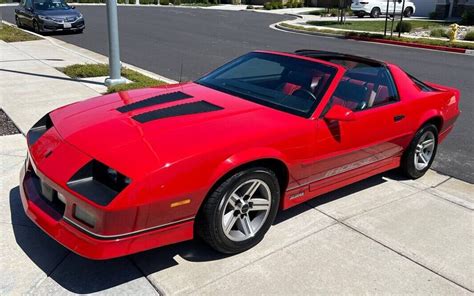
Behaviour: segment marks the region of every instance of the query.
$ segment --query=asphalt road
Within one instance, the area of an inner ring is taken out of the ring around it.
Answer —
[[[271,24],[291,17],[245,11],[238,12],[183,8],[155,7],[119,7],[121,54],[123,61],[176,80],[192,80],[233,58],[255,49],[268,49],[286,51],[306,48],[335,51],[368,56],[396,63],[420,79],[456,87],[461,90],[461,108],[463,112],[454,130],[440,147],[433,168],[440,172],[469,182],[474,184],[474,57],[465,55],[377,44],[333,38],[303,35],[277,31],[269,28]],[[81,34],[53,35],[57,38],[102,54],[107,55],[107,36],[106,11],[104,6],[81,6],[77,8],[85,15],[87,29]],[[6,21],[13,22],[13,7],[4,7],[3,15]]]

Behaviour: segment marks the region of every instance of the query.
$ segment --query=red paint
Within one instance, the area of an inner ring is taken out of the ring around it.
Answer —
[[[136,90],[106,95],[63,107],[49,113],[54,125],[35,143],[29,146],[30,166],[42,180],[64,195],[67,201],[64,217],[54,217],[41,202],[23,170],[21,177],[21,193],[23,205],[28,216],[54,239],[80,255],[95,259],[113,258],[193,238],[193,219],[213,185],[228,172],[242,165],[263,159],[274,159],[284,164],[289,172],[288,186],[281,204],[285,209],[327,192],[399,166],[401,156],[416,132],[426,121],[436,117],[442,121],[440,141],[444,139],[458,116],[459,90],[431,84],[442,92],[422,92],[404,72],[394,65],[388,65],[399,92],[400,102],[352,113],[346,122],[319,118],[345,71],[341,66],[323,62],[335,66],[339,71],[311,118],[304,118],[273,109],[192,83]],[[107,206],[99,206],[65,186],[70,177],[93,158],[132,178],[132,182]],[[199,100],[204,100],[222,107],[221,111],[168,118],[141,124],[132,119],[132,115],[156,109]],[[118,112],[115,108],[156,95],[180,90],[194,97],[178,102],[173,102],[125,113]],[[135,232],[182,220],[191,219],[184,222],[115,239],[98,239],[69,224],[65,219],[71,220],[99,236],[119,236],[125,233]],[[73,206],[80,206],[97,216],[97,223],[93,229],[73,218]],[[191,199],[191,203],[174,208],[169,205],[184,199]],[[394,123],[393,117],[402,112],[406,119]],[[314,59],[286,54],[298,58],[321,62]],[[344,116],[340,109],[337,116]]]

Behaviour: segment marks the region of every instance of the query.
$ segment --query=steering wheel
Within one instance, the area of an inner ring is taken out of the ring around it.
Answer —
[[[296,96],[302,98],[306,98],[310,97],[312,100],[317,101],[319,101],[318,100],[314,94],[310,91],[306,89],[302,88],[300,88],[292,93],[293,96]]]

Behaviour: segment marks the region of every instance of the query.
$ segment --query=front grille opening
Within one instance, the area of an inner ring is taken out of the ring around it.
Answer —
[[[52,216],[58,221],[64,215],[66,204],[58,198],[58,192],[52,188],[43,181],[32,171],[30,172],[36,191],[43,202],[50,208],[54,211],[55,215]]]

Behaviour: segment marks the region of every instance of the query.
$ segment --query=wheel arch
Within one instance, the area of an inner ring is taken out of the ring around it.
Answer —
[[[215,171],[215,172],[210,179],[208,190],[198,210],[198,216],[202,207],[209,196],[222,182],[237,172],[252,167],[257,167],[257,166],[269,168],[275,173],[279,181],[280,197],[281,199],[283,197],[290,179],[290,172],[288,164],[283,155],[276,151],[266,149],[249,150],[238,155],[234,155],[226,159]]]
[[[437,128],[438,129],[438,133],[441,132],[444,122],[443,116],[438,112],[433,110],[433,111],[426,113],[421,119],[418,125],[417,131],[418,130],[423,126],[430,123],[434,124]]]

